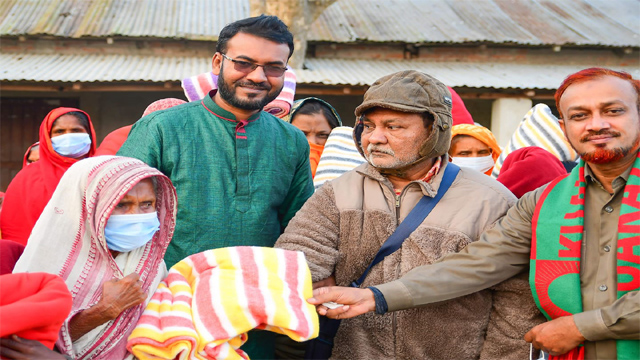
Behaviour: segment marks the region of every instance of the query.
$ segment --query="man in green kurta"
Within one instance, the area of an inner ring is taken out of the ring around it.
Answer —
[[[293,37],[284,23],[274,16],[260,16],[237,21],[228,25],[221,31],[212,61],[213,73],[218,75],[218,90],[211,91],[203,100],[185,104],[151,114],[136,123],[117,155],[138,158],[167,175],[176,187],[178,196],[178,212],[175,232],[165,256],[168,268],[187,256],[209,249],[231,246],[272,246],[290,220],[313,192],[308,143],[302,132],[290,124],[262,111],[263,107],[277,97],[284,84],[284,74],[288,60],[293,51]],[[251,357],[262,358],[274,356],[262,340],[260,345],[255,345],[256,336],[249,335],[249,346],[243,346]],[[258,347],[257,353],[249,350]]]

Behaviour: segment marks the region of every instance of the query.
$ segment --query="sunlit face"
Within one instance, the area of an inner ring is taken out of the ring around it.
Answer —
[[[146,178],[142,180],[131,189],[120,201],[112,211],[112,215],[139,214],[156,212],[156,197],[151,179]]]
[[[323,114],[319,113],[309,115],[307,114],[296,114],[291,123],[303,132],[307,138],[308,142],[318,145],[324,146],[332,130],[328,121]]]
[[[51,129],[50,136],[51,138],[62,135],[70,133],[88,133],[80,121],[75,115],[65,114],[56,119],[53,124]]]
[[[568,140],[574,148],[586,162],[600,164],[616,162],[628,156],[632,156],[638,148],[640,140],[640,123],[638,111],[638,95],[628,81],[612,76],[606,76],[599,78],[577,83],[568,87],[558,103],[565,119],[560,120],[560,124]]]
[[[362,148],[366,158],[373,166],[383,169],[400,169],[420,159],[419,150],[428,137],[430,129],[425,128],[423,117],[419,114],[402,112],[380,108],[375,108],[365,114],[363,121],[364,128],[361,137]]]
[[[33,146],[30,150],[27,159],[27,164],[31,164],[31,163],[39,161],[40,156],[39,153],[39,145],[35,145],[37,146]]]
[[[235,70],[234,63],[224,57],[219,53],[215,53],[213,59],[213,73],[218,75],[218,92],[222,100],[231,107],[244,110],[259,110],[272,101],[278,96],[284,85],[285,74],[278,77],[266,76],[263,68],[259,66],[254,70],[248,73]],[[287,44],[281,44],[256,36],[239,32],[227,42],[226,55],[231,59],[244,61],[261,65],[272,65],[285,68],[287,64],[289,53],[289,48]]]
[[[492,149],[487,145],[481,141],[471,136],[458,135],[453,138],[449,151],[449,155],[453,157],[485,157],[491,155]]]

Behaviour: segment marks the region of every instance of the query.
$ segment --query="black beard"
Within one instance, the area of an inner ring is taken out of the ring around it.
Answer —
[[[223,67],[222,67],[217,81],[218,91],[222,99],[230,105],[236,108],[250,111],[261,110],[265,106],[277,98],[283,88],[281,88],[273,94],[267,90],[267,94],[264,98],[252,100],[250,99],[245,100],[239,99],[236,95],[235,88],[228,85],[224,79],[223,72]],[[256,84],[252,82],[250,83],[258,88],[261,88],[260,84]]]

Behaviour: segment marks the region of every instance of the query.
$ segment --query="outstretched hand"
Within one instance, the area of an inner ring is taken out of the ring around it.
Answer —
[[[311,304],[316,306],[318,314],[326,316],[333,319],[342,319],[351,318],[375,310],[375,299],[372,291],[368,289],[363,289],[348,287],[331,286],[318,288],[313,291],[314,297],[306,300]],[[328,302],[332,302],[344,305],[331,310],[322,304]]]
[[[566,353],[580,345],[585,339],[580,332],[574,322],[573,316],[564,316],[541,324],[534,327],[529,332],[525,334],[524,339],[527,342],[532,343],[535,348],[545,351],[552,355],[561,355]]]
[[[24,360],[37,360],[41,359],[60,360],[67,360],[64,356],[51,350],[47,347],[38,341],[21,338],[16,335],[13,335],[9,338],[0,338],[0,355],[3,359]]]

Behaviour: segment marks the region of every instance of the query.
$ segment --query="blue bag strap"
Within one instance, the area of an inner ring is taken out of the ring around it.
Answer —
[[[352,287],[359,287],[363,282],[371,269],[388,255],[399,249],[406,238],[420,225],[433,209],[444,195],[455,179],[460,169],[458,166],[449,162],[444,170],[443,179],[435,197],[424,196],[412,210],[394,232],[383,244],[371,263],[358,280],[354,281],[349,285]]]

